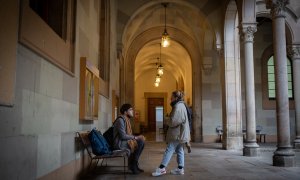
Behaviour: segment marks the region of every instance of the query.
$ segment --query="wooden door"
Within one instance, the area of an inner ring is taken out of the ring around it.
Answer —
[[[159,106],[164,106],[164,99],[162,98],[148,98],[148,130],[151,131],[156,131],[156,107]]]

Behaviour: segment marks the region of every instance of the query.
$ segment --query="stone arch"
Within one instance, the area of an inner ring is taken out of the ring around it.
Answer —
[[[287,10],[285,14],[286,16],[286,36],[287,44],[291,44],[294,42],[298,42],[300,41],[300,37],[299,33],[297,33],[298,28],[299,30],[299,26],[297,23],[297,15],[293,13],[294,12],[287,7]],[[266,17],[272,19],[270,12],[270,9],[267,9],[266,6],[265,1],[258,1],[256,4],[256,16],[261,17]]]
[[[140,7],[138,10],[136,10],[127,22],[125,26],[123,35],[122,36],[122,41],[125,45],[125,42],[131,41],[137,37],[132,36],[129,38],[128,38],[125,36],[131,33],[128,33],[132,31],[133,30],[129,28],[131,28],[133,23],[141,23],[141,20],[135,21],[138,18],[142,17],[149,16],[149,14],[144,14],[150,9],[157,9],[162,7],[161,4],[162,2],[166,2],[170,4],[175,4],[173,5],[181,6],[187,8],[191,11],[194,12],[200,15],[197,17],[201,17],[203,20],[203,22],[207,24],[208,28],[209,29],[213,29],[211,25],[208,22],[204,13],[199,10],[196,6],[188,2],[180,0],[153,0],[149,2]],[[172,26],[170,23],[166,23],[168,28]],[[189,22],[189,19],[185,19],[186,22]],[[129,46],[124,45],[124,48],[126,48]],[[214,37],[216,37],[215,31],[214,33]],[[194,38],[195,40],[195,36],[191,38]],[[136,24],[137,26],[140,24]],[[174,27],[172,28],[177,28],[175,27]]]
[[[191,58],[192,70],[192,92],[194,116],[193,126],[194,134],[194,141],[198,142],[202,141],[202,120],[201,89],[201,55],[198,48],[197,44],[194,39],[184,32],[178,29],[174,28],[168,28],[168,31],[171,36],[171,41],[176,41],[184,47],[189,54]],[[134,103],[134,66],[136,57],[141,48],[147,43],[154,40],[161,38],[161,32],[163,32],[163,27],[157,27],[155,28],[151,28],[143,32],[137,36],[128,46],[127,51],[122,53],[124,56],[124,63],[122,68],[124,69],[123,77],[121,77],[123,83],[121,84],[121,88],[125,95],[121,98],[121,102]]]

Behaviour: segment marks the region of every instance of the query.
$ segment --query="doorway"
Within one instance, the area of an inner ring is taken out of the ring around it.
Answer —
[[[154,132],[160,128],[161,125],[161,127],[163,126],[164,108],[164,98],[148,98],[148,129],[150,132]]]

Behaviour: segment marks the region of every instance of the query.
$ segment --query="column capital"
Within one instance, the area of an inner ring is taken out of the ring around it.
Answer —
[[[290,0],[265,0],[266,4],[266,8],[269,9],[271,9],[271,14],[273,19],[280,17],[284,17],[285,18],[286,5],[289,4]]]
[[[244,40],[244,42],[253,42],[254,36],[254,34],[257,30],[257,28],[256,24],[242,23],[240,26],[240,31],[242,32],[241,35],[242,40]]]
[[[288,45],[287,48],[287,52],[290,57],[294,60],[300,60],[300,44],[298,45]]]

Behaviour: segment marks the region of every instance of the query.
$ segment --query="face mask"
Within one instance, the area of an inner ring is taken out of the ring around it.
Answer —
[[[133,117],[133,111],[134,110],[130,109],[127,111],[127,115],[129,118]]]

